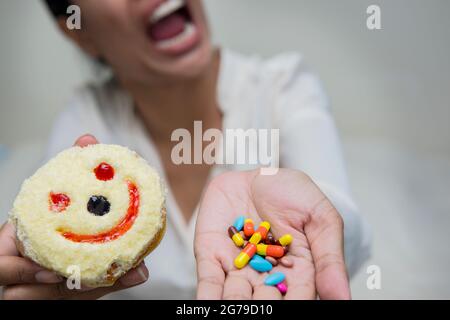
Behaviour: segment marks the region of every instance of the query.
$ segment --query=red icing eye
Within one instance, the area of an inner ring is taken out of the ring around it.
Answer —
[[[98,180],[106,181],[114,178],[114,168],[110,165],[104,162],[101,162],[94,170],[94,172]]]
[[[70,204],[70,198],[65,194],[60,193],[54,194],[56,193],[51,192],[49,196],[50,208],[51,211],[57,212],[61,212],[65,210]]]

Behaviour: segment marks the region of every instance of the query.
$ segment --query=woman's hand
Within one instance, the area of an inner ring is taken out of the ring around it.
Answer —
[[[289,232],[294,237],[287,255],[293,262],[293,268],[288,268],[278,264],[270,273],[278,271],[285,273],[288,291],[284,298],[289,299],[316,299],[317,295],[322,299],[350,299],[350,292],[343,251],[343,221],[337,211],[326,197],[308,176],[299,171],[280,169],[276,175],[268,176],[260,175],[259,170],[246,172],[232,172],[224,174],[214,179],[209,186],[203,198],[196,226],[195,249],[198,277],[198,289],[197,298],[202,299],[278,299],[283,298],[277,288],[264,285],[264,280],[268,273],[258,273],[249,266],[239,270],[234,265],[234,260],[242,248],[237,248],[228,236],[227,229],[239,215],[244,215],[253,219],[256,229],[262,220],[269,220],[275,239]]]
[[[113,286],[94,289],[83,287],[80,289],[69,289],[66,284],[66,280],[52,272],[41,267],[28,259],[21,256],[16,245],[16,238],[14,226],[9,223],[5,223],[0,230],[0,286],[3,286],[3,299],[97,299],[109,293],[135,286],[148,280],[148,270],[143,262],[136,268],[130,271],[116,282]],[[79,138],[75,144],[82,147],[91,144],[98,143],[94,136],[86,135]]]

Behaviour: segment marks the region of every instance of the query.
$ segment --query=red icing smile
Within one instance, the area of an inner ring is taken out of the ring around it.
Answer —
[[[62,231],[61,233],[65,238],[74,242],[89,243],[103,243],[108,242],[114,240],[118,238],[127,232],[132,226],[137,216],[139,211],[140,197],[139,191],[137,187],[133,182],[127,181],[129,196],[129,205],[125,217],[115,226],[109,230],[102,232],[98,234],[78,234],[68,231]]]

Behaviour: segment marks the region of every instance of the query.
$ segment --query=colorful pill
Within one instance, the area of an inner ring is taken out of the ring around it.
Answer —
[[[293,265],[293,260],[288,257],[289,256],[285,256],[280,259],[281,266],[282,264],[284,267],[291,268]]]
[[[249,242],[254,244],[256,245],[261,241],[262,237],[260,233],[258,232],[257,232],[253,233],[253,234],[249,240]]]
[[[234,221],[233,226],[238,230],[236,231],[241,231],[243,228],[245,220],[245,217],[244,216],[240,216]]]
[[[267,256],[264,258],[274,266],[277,266],[278,264],[278,260],[272,257],[268,256]]]
[[[262,221],[258,228],[253,234],[249,241],[250,242],[256,245],[257,244],[262,240],[264,240],[266,237],[270,228],[270,224],[266,221]]]
[[[273,267],[271,263],[265,259],[258,255],[256,255],[250,260],[249,264],[253,269],[259,272],[267,272],[271,270],[272,270]]]
[[[266,221],[262,221],[264,222],[261,222],[257,230],[256,229],[256,233],[260,233],[261,235],[261,239],[264,240],[265,240],[270,229],[270,223]]]
[[[253,243],[248,243],[240,253],[235,259],[234,262],[235,266],[239,269],[243,268],[255,254],[256,252],[256,245],[252,244]]]
[[[245,219],[243,230],[244,230],[244,235],[248,238],[252,236],[254,232],[254,224],[252,219]]]
[[[276,242],[276,240],[272,233],[269,231],[265,240],[265,244],[275,244]]]
[[[284,295],[287,293],[287,286],[285,282],[281,282],[276,285],[277,288],[283,296]]]
[[[278,243],[279,242],[281,246],[287,246],[291,243],[293,239],[292,235],[288,234],[286,234],[284,235],[278,239]]]
[[[231,239],[232,239],[236,246],[241,247],[244,245],[244,240],[239,232],[234,226],[230,226],[228,230],[228,233]]]
[[[265,282],[264,280],[265,285],[271,286],[275,286],[280,283],[284,281],[285,277],[285,275],[284,274],[280,272],[276,272],[276,273],[271,274],[266,277]]]
[[[258,244],[257,247],[257,252],[259,255],[266,256],[270,256],[276,258],[280,258],[284,256],[285,252],[284,248],[280,246],[274,245]]]

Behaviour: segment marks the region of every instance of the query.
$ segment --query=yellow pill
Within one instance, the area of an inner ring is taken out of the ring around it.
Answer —
[[[283,246],[287,246],[292,242],[293,238],[291,234],[286,234],[284,235],[278,239],[278,242]]]
[[[250,242],[256,245],[260,242],[260,241],[265,239],[269,231],[270,227],[270,223],[266,221],[263,221],[259,226],[258,228],[253,234],[249,241]]]
[[[256,245],[261,241],[262,237],[261,233],[257,232],[255,232],[251,237],[249,241],[251,243],[255,245]]]
[[[241,237],[240,233],[235,233],[237,234],[233,235],[232,239],[236,246],[241,247],[243,246],[245,241],[244,240],[242,236]]]
[[[280,246],[276,245],[272,245],[258,244],[257,247],[257,251],[258,255],[265,256],[270,256],[275,258],[279,258],[284,256],[285,252],[284,248]]]
[[[257,254],[263,256],[267,255],[266,254],[266,251],[267,245],[263,244],[258,244],[257,247]]]
[[[246,266],[250,259],[255,255],[256,251],[256,245],[252,244],[253,243],[248,243],[245,247],[235,259],[234,262],[235,266],[239,269],[241,269]]]
[[[228,233],[231,239],[232,239],[236,246],[241,247],[243,246],[245,241],[244,240],[241,234],[237,230],[234,226],[230,226],[228,230]]]

